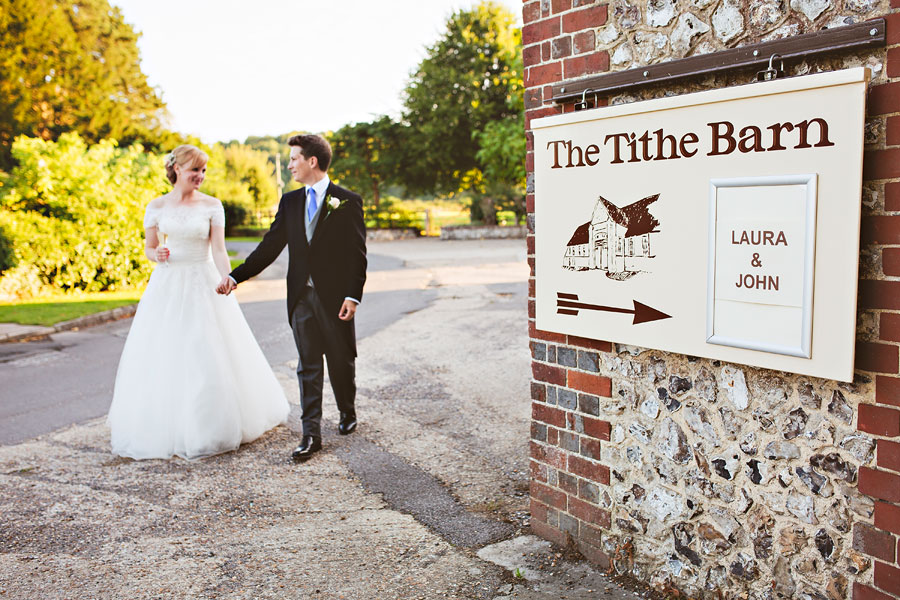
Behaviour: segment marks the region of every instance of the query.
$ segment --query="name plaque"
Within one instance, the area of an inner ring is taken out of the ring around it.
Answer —
[[[810,358],[815,239],[816,174],[803,174],[794,176],[718,179],[710,181],[709,231],[710,241],[707,291],[707,341],[711,343]]]

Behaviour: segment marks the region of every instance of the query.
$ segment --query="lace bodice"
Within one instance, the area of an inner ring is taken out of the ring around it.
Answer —
[[[170,251],[169,264],[184,264],[211,261],[209,237],[211,225],[221,226],[225,224],[224,210],[220,203],[212,204],[194,202],[196,203],[166,205],[161,208],[147,206],[144,219],[144,229],[155,226],[161,232],[167,235],[166,244]]]

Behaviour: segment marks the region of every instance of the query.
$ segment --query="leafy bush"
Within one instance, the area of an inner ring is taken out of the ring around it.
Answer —
[[[0,226],[0,277],[6,271],[15,266],[12,246],[12,242],[10,236],[5,227]]]
[[[408,209],[392,198],[382,199],[378,207],[365,206],[366,227],[374,229],[412,228],[423,229],[423,219],[419,212]]]
[[[66,133],[56,142],[24,137],[18,137],[11,148],[18,165],[0,187],[0,228],[11,249],[11,259],[4,260],[10,267],[0,274],[0,297],[28,297],[50,290],[67,292],[119,290],[140,286],[150,277],[151,265],[143,255],[143,213],[147,202],[171,189],[166,180],[161,157],[145,153],[140,145],[119,149],[115,141],[106,140],[89,147],[76,133]]]
[[[247,205],[238,201],[234,201],[227,199],[222,200],[225,215],[225,232],[227,236],[235,235],[236,230],[244,225],[248,220],[249,211]]]
[[[266,172],[267,165],[265,155],[243,146],[234,146],[224,147],[218,144],[212,147],[204,147],[210,157],[206,179],[200,191],[222,200],[226,219],[226,235],[232,235],[236,227],[256,225],[256,217],[258,213],[269,208],[277,202],[276,193],[271,173]]]

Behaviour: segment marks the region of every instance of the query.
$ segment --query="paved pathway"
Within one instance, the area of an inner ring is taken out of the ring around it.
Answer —
[[[413,290],[427,295],[417,309],[361,340],[358,378],[360,429],[350,437],[336,436],[336,409],[330,396],[325,397],[325,450],[303,466],[287,460],[299,429],[298,393],[293,373],[295,358],[274,353],[273,367],[295,407],[287,424],[234,452],[201,461],[131,461],[112,456],[108,450],[108,431],[101,417],[0,450],[0,598],[142,598],[513,599],[519,600],[600,599],[647,597],[624,590],[589,566],[528,535],[529,362],[526,314],[526,268],[523,242],[447,242],[415,241],[370,245],[370,252],[398,259],[404,268],[371,272],[365,298]],[[265,294],[265,280],[243,292]]]

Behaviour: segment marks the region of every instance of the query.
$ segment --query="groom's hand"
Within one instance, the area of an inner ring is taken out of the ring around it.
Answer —
[[[232,279],[226,274],[216,288],[216,292],[220,294],[229,295],[236,287],[236,285]]]
[[[349,299],[345,299],[342,305],[338,315],[339,319],[345,321],[349,321],[353,319],[357,308],[357,303]]]

